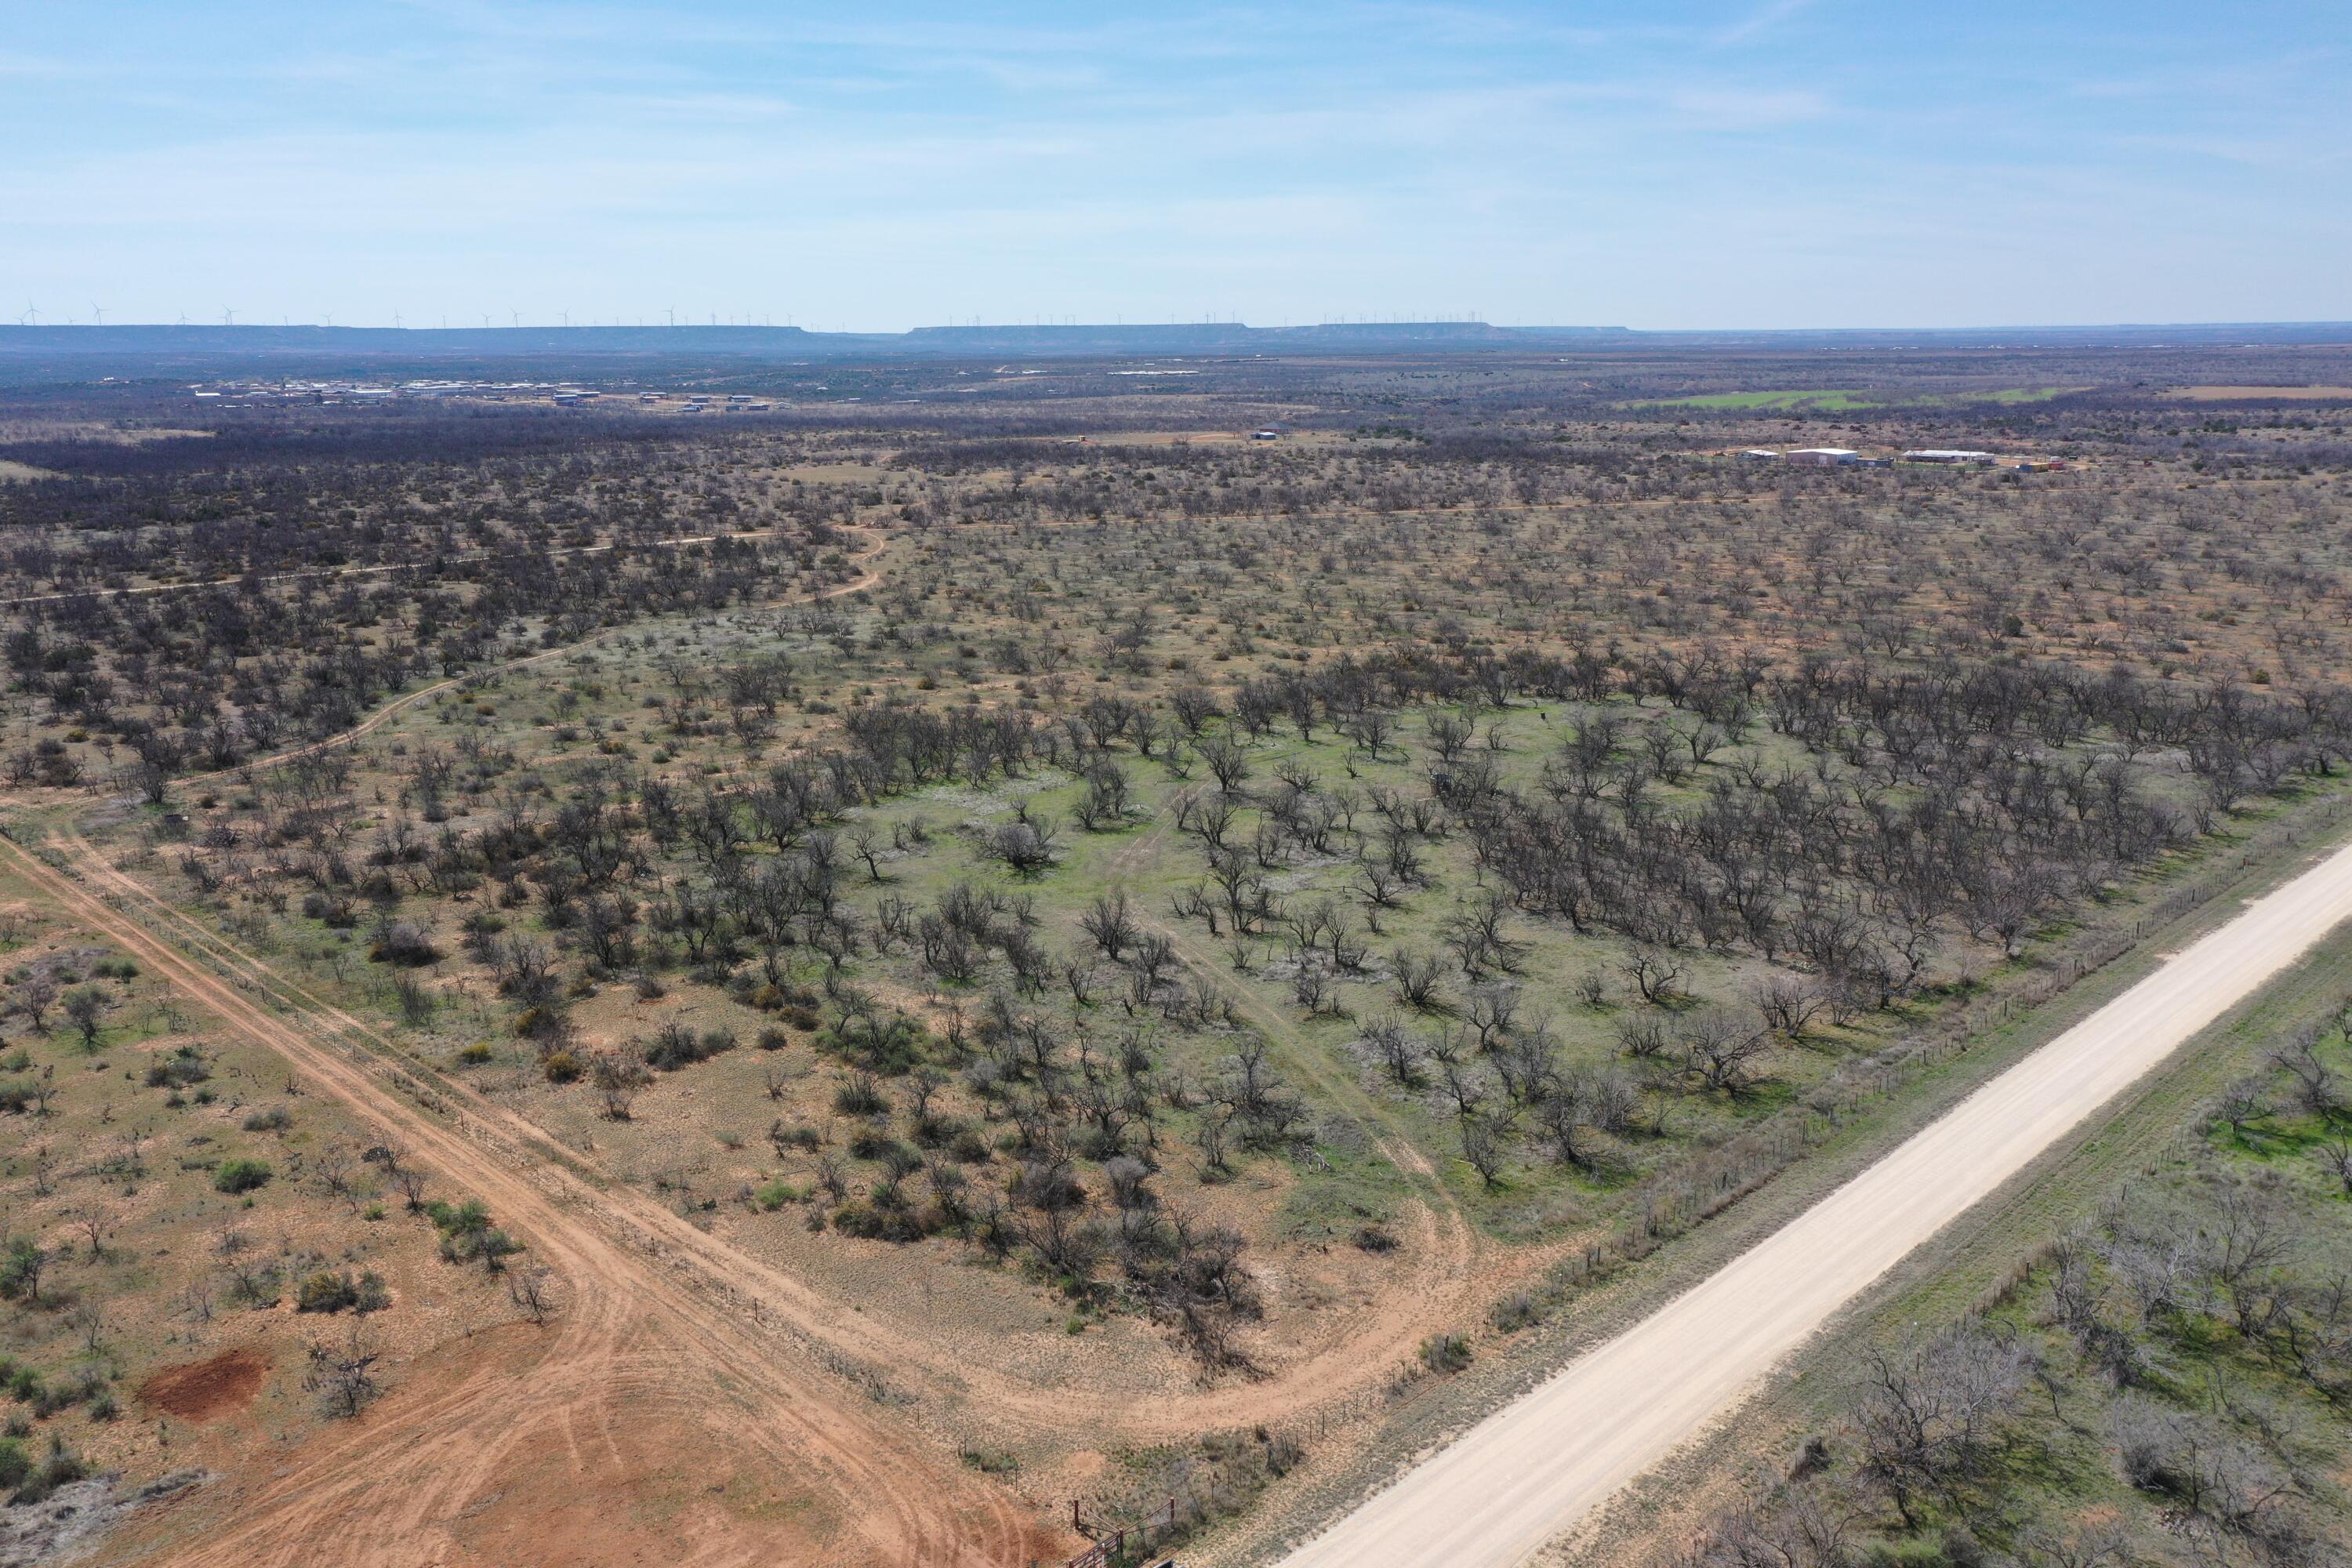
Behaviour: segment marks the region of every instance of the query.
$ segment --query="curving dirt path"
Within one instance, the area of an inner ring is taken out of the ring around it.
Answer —
[[[173,1557],[181,1564],[300,1564],[329,1561],[362,1568],[411,1568],[418,1545],[500,1486],[501,1464],[522,1449],[559,1441],[576,1448],[584,1432],[616,1455],[615,1431],[665,1407],[679,1425],[730,1416],[719,1441],[760,1457],[835,1504],[847,1537],[828,1561],[979,1566],[1026,1563],[1052,1541],[1012,1494],[950,1466],[936,1448],[823,1373],[783,1360],[768,1324],[655,1247],[625,1246],[565,1198],[598,1195],[576,1177],[516,1171],[380,1080],[382,1070],[281,1019],[43,859],[7,839],[0,856],[91,930],[116,942],[236,1031],[268,1047],[449,1183],[484,1199],[562,1279],[567,1304],[527,1379],[467,1378],[438,1396],[394,1402],[307,1451],[279,1477],[253,1486],[227,1530]],[[700,1561],[737,1561],[732,1544],[719,1540]]]
[[[1352,1568],[1442,1563],[1452,1568],[1513,1568],[1674,1449],[1738,1407],[1792,1352],[1909,1253],[1993,1191],[2352,916],[2352,848],[2344,848],[2277,889],[1988,1084],[1782,1229],[1624,1334],[1593,1350],[1419,1465],[1285,1560],[1286,1568]]]
[[[1326,1103],[1343,1108],[1379,1153],[1412,1183],[1417,1191],[1412,1220],[1411,1273],[1389,1289],[1392,1300],[1379,1330],[1279,1373],[1271,1383],[1255,1387],[1256,1402],[1219,1413],[1234,1421],[1288,1417],[1386,1377],[1429,1333],[1455,1327],[1502,1283],[1490,1268],[1495,1249],[1479,1236],[1423,1152],[1349,1074],[1331,1065],[1322,1051],[1302,1037],[1290,1021],[1253,994],[1242,993],[1236,1004],[1279,1050],[1281,1062],[1312,1083]],[[1172,830],[1172,816],[1166,814],[1113,855],[1108,868],[1114,878],[1135,875],[1159,852]],[[1138,907],[1138,922],[1167,939],[1187,963],[1203,973],[1213,973],[1216,960],[1187,929],[1163,921],[1147,907]]]
[[[253,759],[207,773],[184,775],[178,783],[196,783],[230,776],[248,770],[270,767],[351,744],[374,731],[401,712],[472,681],[545,663],[596,645],[611,637],[639,627],[624,623],[579,640],[465,672],[397,697],[349,730],[265,757]],[[795,595],[740,608],[759,610],[814,604],[866,591],[881,583],[880,569],[870,566],[854,579],[813,593]],[[852,563],[872,561],[887,546],[887,539],[860,527],[851,530],[868,535],[868,547],[849,558]],[[706,538],[672,542],[680,544],[709,542]]]
[[[173,1560],[209,1564],[312,1562],[330,1542],[336,1560],[373,1568],[472,1559],[415,1554],[416,1542],[447,1535],[446,1521],[481,1510],[499,1475],[552,1464],[551,1485],[624,1488],[645,1471],[648,1425],[698,1432],[697,1444],[796,1478],[839,1506],[848,1540],[823,1560],[964,1564],[1028,1563],[1058,1544],[1008,1492],[946,1465],[942,1446],[881,1413],[835,1375],[846,1363],[887,1370],[890,1382],[984,1409],[1007,1438],[1024,1432],[1068,1438],[1082,1422],[1097,1441],[1150,1441],[1292,1416],[1356,1394],[1385,1375],[1432,1327],[1454,1321],[1486,1289],[1480,1240],[1423,1157],[1355,1084],[1255,998],[1244,1002],[1297,1070],[1346,1107],[1423,1194],[1410,1223],[1414,1266],[1367,1331],[1253,1382],[1199,1388],[1143,1403],[1088,1390],[1042,1389],[831,1299],[708,1236],[530,1122],[414,1057],[398,1042],[184,914],[70,831],[59,836],[66,870],[9,841],[0,852],[92,931],[105,932],[238,1031],[273,1050],[455,1186],[481,1196],[565,1282],[568,1309],[531,1348],[528,1376],[474,1377],[436,1393],[398,1394],[236,1500],[231,1528]],[[396,698],[348,731],[241,765],[258,768],[352,742],[469,677],[457,677]],[[717,1564],[777,1559],[777,1546],[719,1530],[677,1560]],[[882,580],[871,565],[854,579],[777,603],[809,603],[861,592]],[[513,670],[560,658],[626,627],[487,668]],[[1119,853],[1125,865],[1164,842],[1164,822]],[[1192,963],[1214,963],[1184,931],[1171,933]],[[886,543],[878,537],[854,559],[870,563]]]
[[[244,990],[276,1002],[317,1042],[329,1043],[373,1077],[420,1083],[433,1096],[442,1125],[472,1145],[478,1166],[488,1161],[531,1184],[574,1215],[600,1225],[610,1240],[653,1258],[770,1331],[792,1335],[804,1345],[890,1371],[893,1382],[913,1383],[928,1393],[979,1402],[1000,1432],[1068,1436],[1081,1420],[1097,1440],[1150,1441],[1183,1437],[1208,1428],[1284,1419],[1355,1393],[1386,1376],[1433,1327],[1453,1323],[1495,1284],[1476,1268],[1476,1235],[1459,1214],[1422,1205],[1413,1240],[1420,1260],[1373,1331],[1281,1368],[1264,1379],[1173,1392],[1140,1403],[1123,1394],[1069,1387],[1042,1388],[873,1314],[857,1311],[705,1233],[606,1172],[597,1160],[557,1142],[537,1125],[409,1054],[396,1039],[321,997],[160,898],[79,835],[65,832],[56,841],[69,861],[63,878],[91,904],[163,933]],[[1431,1174],[1416,1150],[1383,1145],[1392,1158]]]
[[[764,1326],[922,1384],[926,1392],[982,1402],[1003,1432],[1069,1436],[1074,1421],[1085,1420],[1097,1438],[1149,1442],[1187,1436],[1207,1428],[1287,1419],[1353,1395],[1386,1377],[1430,1331],[1456,1325],[1497,1288],[1491,1254],[1423,1153],[1349,1076],[1333,1068],[1278,1013],[1245,994],[1240,1004],[1282,1051],[1282,1059],[1334,1104],[1347,1107],[1377,1150],[1421,1190],[1408,1222],[1410,1270],[1390,1288],[1370,1330],[1250,1380],[1170,1392],[1143,1404],[1119,1393],[1040,1387],[872,1314],[856,1311],[709,1236],[614,1178],[599,1161],[555,1142],[543,1129],[411,1055],[395,1038],[331,1003],[185,913],[119,868],[77,833],[58,835],[79,879],[256,994],[276,1000],[313,1034],[429,1085],[454,1126],[485,1156],[529,1177],[573,1212],[596,1216],[612,1238],[692,1272],[722,1300],[750,1308]],[[238,768],[259,767],[353,742],[411,706],[463,682],[463,676],[399,697],[352,730]],[[1121,848],[1114,865],[1130,870],[1166,840],[1165,820]],[[1199,969],[1213,969],[1214,958],[1188,933],[1145,918]],[[854,580],[779,604],[808,603],[859,592],[880,580],[872,567]],[[488,668],[500,671],[541,663],[614,634],[611,632]],[[887,542],[878,539],[853,560],[871,560]]]

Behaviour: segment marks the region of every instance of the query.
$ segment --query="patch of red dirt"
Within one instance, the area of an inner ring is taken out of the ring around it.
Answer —
[[[198,1423],[243,1409],[257,1394],[270,1366],[266,1355],[247,1346],[226,1351],[205,1360],[160,1370],[141,1385],[137,1395],[143,1402],[188,1421]]]

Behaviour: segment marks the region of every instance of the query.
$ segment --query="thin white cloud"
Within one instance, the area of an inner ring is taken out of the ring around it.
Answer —
[[[1690,88],[1671,89],[1664,96],[1665,105],[1675,115],[1691,125],[1711,130],[1755,130],[1786,126],[1818,119],[1829,112],[1829,101],[1819,93],[1801,89],[1746,89],[1732,88]]]
[[[1905,47],[1927,28],[1890,11],[1841,14],[1839,48],[1813,47],[1825,15],[1794,4],[1612,8],[1355,0],[1321,5],[1072,11],[1068,26],[957,10],[920,22],[902,9],[415,0],[395,11],[330,8],[314,26],[265,37],[258,24],[22,34],[0,60],[1,209],[12,214],[0,288],[219,309],[307,300],[348,321],[370,300],[460,319],[540,300],[604,319],[690,300],[900,326],[950,313],[1292,315],[1473,300],[1501,318],[1673,323],[2048,318],[2106,288],[2098,313],[2153,316],[2200,288],[2291,301],[2341,295],[2347,133],[2325,37],[2184,43],[2143,29],[2123,47],[2054,16],[2026,51],[1963,30],[1937,49]],[[2100,260],[2120,251],[2168,258],[2139,278]]]
[[[1746,44],[1779,28],[1784,24],[1812,6],[1814,0],[1768,0],[1744,16],[1716,30],[1709,40],[1719,47]]]

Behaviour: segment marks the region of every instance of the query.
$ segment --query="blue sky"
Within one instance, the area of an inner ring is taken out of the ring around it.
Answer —
[[[701,3],[80,3],[14,5],[0,38],[0,307],[88,320],[221,319],[431,323],[734,318],[882,330],[949,321],[1243,319],[1255,322],[1475,312],[1493,321],[1679,328],[2352,319],[2352,6],[2335,3],[1937,5],[1767,0],[1685,5],[856,5]]]

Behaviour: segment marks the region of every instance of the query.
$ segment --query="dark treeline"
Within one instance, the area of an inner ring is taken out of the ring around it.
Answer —
[[[435,552],[579,544],[603,538],[656,538],[744,527],[751,510],[736,487],[641,451],[619,450],[540,461],[514,459],[293,465],[265,473],[208,468],[132,479],[54,479],[11,488],[0,521],[18,526],[4,539],[12,570],[27,584],[100,585],[115,574],[174,570],[195,577],[392,561],[429,563]],[[840,506],[830,499],[759,491],[759,521],[839,517]]]
[[[207,414],[201,434],[153,434],[130,440],[73,436],[33,437],[0,442],[0,457],[37,468],[97,479],[151,479],[317,464],[445,464],[576,455],[601,447],[655,448],[684,444],[724,445],[727,435],[678,422],[615,413],[584,420],[570,410],[530,405],[467,405],[446,403],[393,403],[362,413],[278,409],[249,417]]]
[[[723,539],[679,548],[504,556],[493,563],[431,570],[431,563],[376,576],[269,586],[254,581],[164,595],[77,595],[32,605],[5,642],[7,663],[21,689],[46,700],[81,728],[135,756],[133,782],[152,799],[182,771],[226,768],[284,743],[327,736],[355,724],[382,696],[425,674],[457,675],[498,654],[509,632],[536,620],[543,646],[560,646],[639,615],[713,609],[782,596],[813,573],[830,537],[821,526],[794,541]],[[70,784],[79,766],[53,739],[9,755],[10,777]]]

